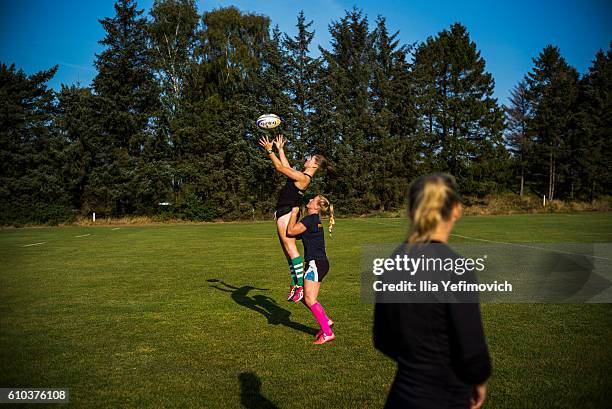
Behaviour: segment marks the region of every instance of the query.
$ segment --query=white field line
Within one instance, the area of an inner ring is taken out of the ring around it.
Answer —
[[[121,228],[116,227],[118,228],[114,228],[110,230],[118,230]]]
[[[497,241],[456,234],[451,233],[451,236],[459,237],[472,240],[484,242],[514,246],[533,249],[542,250],[565,254],[571,255],[584,256],[592,258],[607,260],[612,260],[609,258],[584,254],[568,252],[563,251],[544,248],[522,244]],[[390,224],[384,223],[363,218],[356,219],[366,221],[372,223],[383,225],[390,226]],[[402,220],[400,219],[390,219],[393,220]]]
[[[86,234],[82,235],[78,235],[74,237],[78,237],[77,238],[89,236],[92,234]]]
[[[39,243],[35,243],[21,246],[22,247],[27,247],[41,245],[47,243],[45,242],[37,242]]]
[[[385,226],[392,226],[392,224],[387,223],[383,223],[375,220],[364,218],[356,218],[352,220],[359,220],[375,224],[377,224]],[[406,219],[402,219],[399,218],[395,219],[382,219],[383,220],[389,220],[396,221],[394,220],[400,221],[404,221],[407,223],[408,223]],[[381,220],[381,219],[377,219],[377,220]]]
[[[468,236],[460,235],[451,233],[452,237],[453,236],[479,241],[492,243],[497,244],[501,244],[520,247],[541,250],[570,255],[582,256],[599,259],[608,260],[612,260],[612,259],[604,257],[596,256],[585,254],[569,252],[564,251],[533,246],[523,244],[503,242],[477,238]]]

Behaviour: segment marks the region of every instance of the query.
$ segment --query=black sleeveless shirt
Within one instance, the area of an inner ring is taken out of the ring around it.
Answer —
[[[306,189],[302,190],[297,187],[294,180],[288,177],[285,185],[280,192],[276,207],[278,209],[285,207],[292,207],[299,206],[302,198]],[[304,174],[311,178],[310,175]]]

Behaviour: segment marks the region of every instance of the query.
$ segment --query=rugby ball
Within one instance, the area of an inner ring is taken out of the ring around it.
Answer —
[[[259,127],[263,129],[271,129],[275,128],[281,124],[281,120],[278,115],[272,114],[264,114],[259,117],[256,122]]]

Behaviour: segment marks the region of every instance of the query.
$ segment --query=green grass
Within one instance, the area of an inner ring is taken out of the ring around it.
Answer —
[[[372,306],[360,302],[360,250],[362,244],[400,242],[408,228],[404,219],[339,219],[332,239],[327,239],[331,270],[323,285],[320,298],[336,322],[337,341],[320,347],[311,346],[315,322],[305,307],[284,302],[289,274],[276,238],[273,222],[234,224],[164,225],[130,227],[80,227],[13,229],[0,230],[0,387],[69,387],[72,406],[90,408],[125,407],[178,407],[381,408],[394,374],[395,365],[376,351],[371,342]],[[493,304],[481,307],[495,373],[489,383],[488,408],[609,408],[612,329],[612,305],[557,305]],[[612,213],[594,214],[464,217],[454,229],[458,235],[507,242],[612,242]],[[39,246],[22,247],[36,242],[47,242]],[[225,283],[240,289],[232,293]],[[453,242],[470,240],[455,236]]]

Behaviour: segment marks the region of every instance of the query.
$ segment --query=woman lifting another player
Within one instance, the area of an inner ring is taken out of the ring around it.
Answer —
[[[276,207],[276,221],[278,237],[289,266],[291,277],[290,291],[287,300],[295,302],[302,301],[304,294],[303,287],[304,283],[303,260],[296,246],[296,238],[287,235],[287,228],[293,206],[298,207],[313,176],[320,170],[327,169],[328,163],[325,157],[321,155],[314,155],[306,159],[303,172],[296,170],[291,167],[284,152],[285,138],[279,134],[273,142],[267,136],[260,139],[259,143],[266,151],[276,170],[287,177],[286,183],[280,192]],[[278,151],[278,158],[272,149],[274,144]]]
[[[335,335],[331,329],[333,322],[327,315],[323,307],[317,299],[321,283],[329,270],[329,262],[325,251],[324,230],[320,215],[329,215],[329,233],[331,234],[334,223],[333,205],[323,196],[319,195],[309,201],[307,205],[307,215],[297,223],[299,208],[293,207],[287,230],[288,235],[301,238],[304,246],[304,257],[307,267],[304,283],[305,295],[304,303],[310,310],[319,324],[320,329],[313,344],[323,344],[335,339]]]

